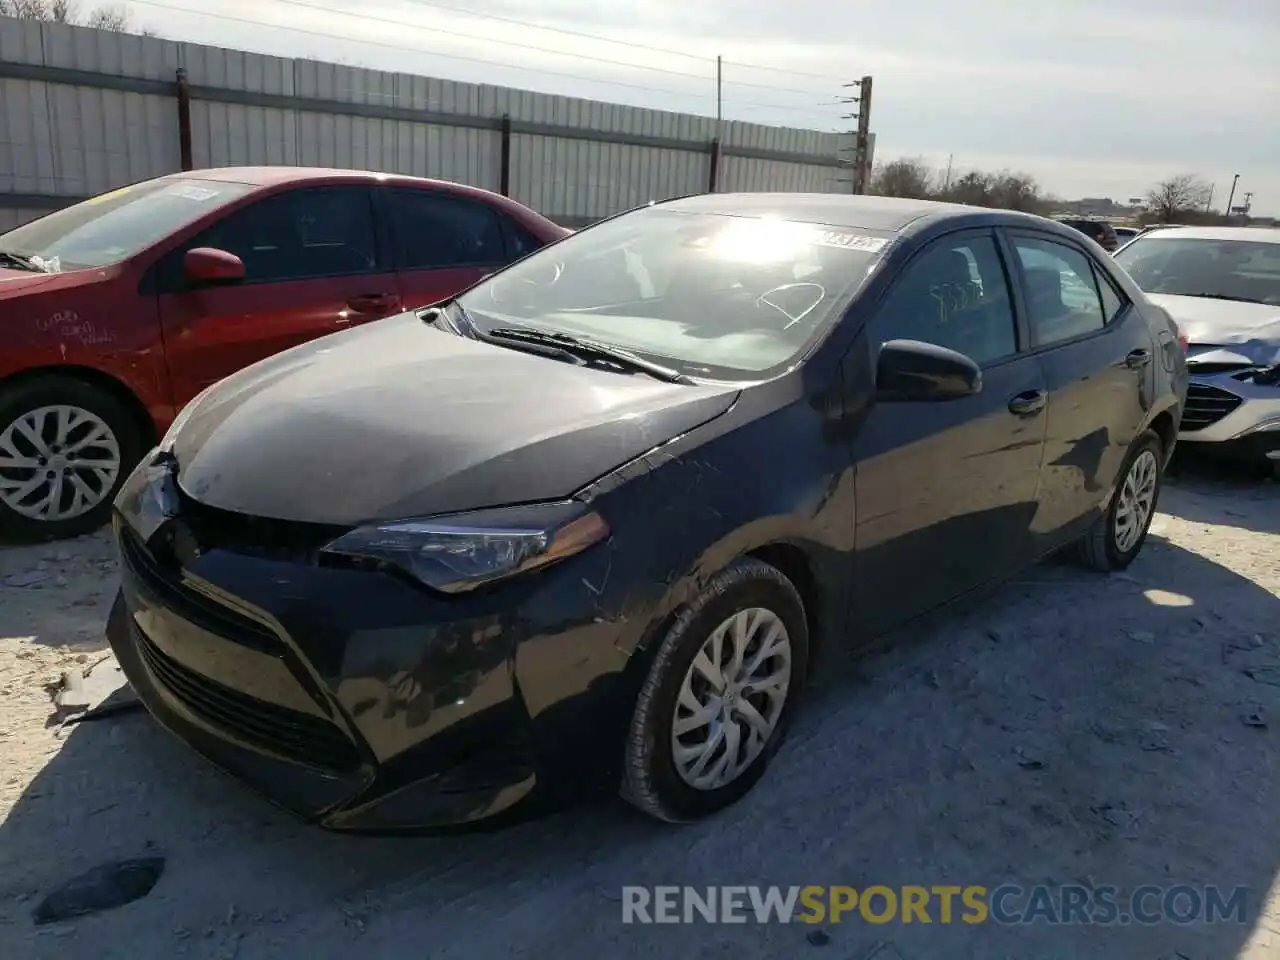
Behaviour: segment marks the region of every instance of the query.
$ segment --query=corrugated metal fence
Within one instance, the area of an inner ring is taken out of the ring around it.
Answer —
[[[371,169],[459,181],[503,192],[570,226],[580,225],[654,199],[712,190],[849,192],[852,136],[730,121],[718,129],[713,119],[512,89],[370,70],[54,24],[41,24],[0,17],[0,229],[122,184],[186,168],[255,164],[276,164]]]

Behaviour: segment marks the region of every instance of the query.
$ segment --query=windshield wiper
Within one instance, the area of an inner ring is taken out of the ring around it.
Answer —
[[[48,271],[39,266],[31,259],[22,255],[13,252],[0,250],[0,264],[2,264],[33,272],[39,272],[44,273]]]
[[[1199,292],[1201,293],[1193,293],[1181,294],[1185,296],[1240,302],[1255,303],[1262,304],[1267,301],[1255,298],[1216,293]]]
[[[567,334],[512,327],[497,327],[482,334],[487,338],[544,346],[580,359],[604,361],[647,374],[657,379],[672,383],[689,384],[694,383],[692,379],[668,367],[645,359],[627,350],[609,345],[582,339]]]

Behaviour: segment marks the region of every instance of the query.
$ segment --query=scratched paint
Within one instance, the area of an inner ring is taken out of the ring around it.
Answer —
[[[110,330],[95,324],[91,321],[82,320],[76,311],[65,310],[37,320],[35,324],[37,330],[43,333],[53,332],[60,341],[60,350],[65,359],[65,344],[72,343],[87,346],[110,344],[115,342],[115,336]]]

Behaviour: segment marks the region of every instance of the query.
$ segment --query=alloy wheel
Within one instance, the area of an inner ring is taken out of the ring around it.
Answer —
[[[121,468],[121,453],[118,438],[106,421],[90,411],[73,405],[54,405],[40,407],[22,414],[0,432],[0,502],[22,517],[43,522],[63,521],[85,514],[103,502],[113,488]]]
[[[1134,460],[1126,476],[1120,492],[1114,519],[1114,532],[1116,549],[1123,553],[1129,552],[1138,542],[1146,528],[1154,507],[1159,468],[1155,453],[1145,448]]]
[[[736,612],[713,630],[691,663],[679,690],[672,726],[672,755],[679,778],[696,790],[709,791],[726,786],[742,775],[766,748],[782,716],[790,686],[792,653],[790,639],[784,622],[770,610],[756,607]]]

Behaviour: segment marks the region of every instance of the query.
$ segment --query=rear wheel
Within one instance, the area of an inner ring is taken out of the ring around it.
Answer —
[[[1155,431],[1146,431],[1135,441],[1121,469],[1119,484],[1106,511],[1095,522],[1091,530],[1077,544],[1077,556],[1085,565],[1104,572],[1124,569],[1136,558],[1144,543],[1158,504],[1162,478],[1163,445]]]
[[[684,611],[663,637],[637,701],[626,746],[623,796],[642,811],[668,822],[691,821],[710,814],[737,801],[758,781],[783,740],[805,680],[808,656],[808,633],[802,600],[791,582],[777,569],[754,558],[742,558],[719,573]]]
[[[89,533],[106,523],[116,492],[143,452],[144,437],[130,411],[112,395],[87,383],[67,377],[50,377],[20,383],[0,391],[0,536],[21,541],[54,540]]]

